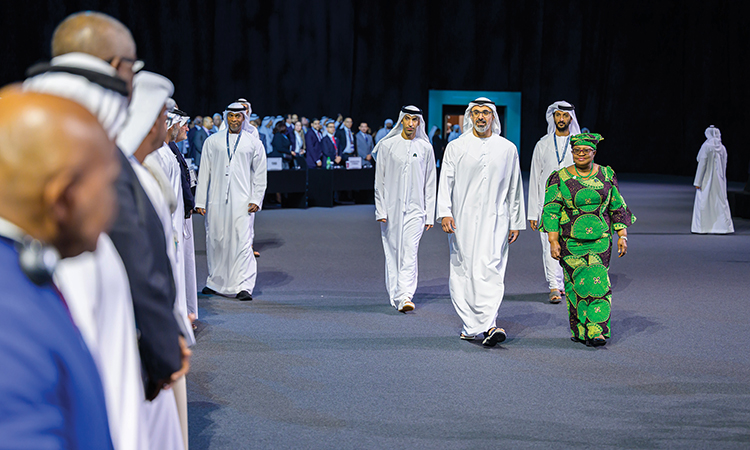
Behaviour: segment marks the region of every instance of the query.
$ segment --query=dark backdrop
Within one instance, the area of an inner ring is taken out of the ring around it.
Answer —
[[[748,23],[742,1],[697,1],[621,2],[542,0],[465,2],[445,1],[368,2],[360,1],[159,1],[138,2],[131,0],[82,1],[4,2],[0,25],[3,35],[0,80],[3,84],[21,79],[25,69],[37,60],[49,58],[49,41],[55,25],[70,13],[89,8],[114,15],[131,28],[147,68],[173,79],[179,106],[193,115],[219,112],[229,101],[246,96],[260,116],[293,112],[308,116],[345,114],[379,127],[385,117],[396,118],[400,105],[413,103],[427,109],[428,89],[522,91],[522,168],[527,169],[535,142],[547,131],[543,113],[551,102],[562,98],[575,104],[581,125],[606,136],[596,160],[619,171],[693,175],[704,129],[712,123],[721,129],[729,155],[728,178],[745,181],[749,158],[745,108],[750,90],[745,80],[750,64]]]

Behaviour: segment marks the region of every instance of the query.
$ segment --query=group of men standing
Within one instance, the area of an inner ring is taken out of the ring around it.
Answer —
[[[340,122],[325,118],[322,120],[315,118],[310,121],[310,129],[305,131],[305,158],[308,168],[328,168],[332,165],[344,165],[349,157],[360,157],[365,161],[372,161],[372,153],[374,146],[373,138],[369,133],[369,128],[366,122],[360,123],[357,133],[352,129],[353,123],[352,117],[346,117]]]
[[[207,138],[203,152],[206,163],[197,188],[177,144],[186,138],[189,118],[171,98],[175,86],[165,77],[142,69],[131,32],[120,22],[102,13],[86,12],[71,15],[58,25],[52,38],[52,61],[31,67],[24,83],[3,88],[0,99],[0,188],[5,193],[0,203],[0,279],[7,292],[0,298],[5,324],[0,330],[0,399],[0,448],[188,449],[186,375],[195,339],[192,322],[198,315],[192,217],[193,210],[207,215],[209,283],[221,294],[251,298],[255,276],[250,213],[259,210],[265,189],[265,154],[257,137],[242,128],[250,106],[234,103],[227,109],[229,127]]]
[[[412,299],[416,290],[418,273],[417,254],[422,233],[432,227],[433,217],[449,235],[450,263],[449,290],[453,305],[463,324],[460,339],[471,340],[482,334],[482,344],[491,347],[506,339],[505,330],[497,326],[498,310],[504,296],[504,283],[509,247],[525,227],[523,191],[517,147],[500,135],[501,128],[495,104],[487,98],[478,98],[469,104],[464,115],[463,133],[448,143],[442,162],[439,185],[436,189],[435,158],[425,129],[422,111],[412,105],[402,108],[397,124],[378,143],[373,152],[377,160],[375,186],[376,220],[381,222],[381,233],[385,256],[385,281],[391,305],[403,313],[416,309]],[[535,146],[531,168],[528,219],[533,230],[538,230],[546,182],[551,173],[572,164],[570,133],[580,133],[573,106],[562,100],[549,105],[547,112],[548,132]],[[550,289],[550,302],[559,303],[564,294],[562,267],[552,258],[546,233],[540,232],[546,278]]]

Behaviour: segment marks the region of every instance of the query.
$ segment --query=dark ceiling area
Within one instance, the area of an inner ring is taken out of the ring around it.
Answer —
[[[545,110],[552,101],[567,100],[575,105],[580,124],[605,136],[596,160],[619,171],[693,176],[705,128],[712,124],[720,128],[729,156],[728,179],[746,181],[750,159],[744,113],[750,96],[750,85],[743,79],[750,70],[750,31],[742,2],[718,1],[603,2],[546,0],[465,2],[445,1],[379,2],[341,1],[237,1],[199,2],[110,0],[106,1],[67,1],[4,3],[0,26],[3,34],[1,84],[22,80],[26,67],[50,57],[49,42],[55,26],[70,13],[88,9],[105,12],[123,21],[132,31],[147,69],[168,76],[176,86],[175,97],[181,108],[194,115],[218,112],[238,96],[248,98],[259,116],[294,113],[309,117],[342,114],[378,127],[386,117],[395,118],[401,105],[414,104],[426,109],[429,89],[509,91],[522,92],[521,169],[528,170],[534,144],[546,131]]]

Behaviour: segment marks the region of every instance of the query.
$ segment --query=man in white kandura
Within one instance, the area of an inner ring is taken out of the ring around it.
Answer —
[[[581,133],[573,105],[565,101],[556,101],[547,108],[546,117],[548,125],[547,134],[540,139],[535,146],[532,158],[530,173],[527,217],[532,230],[537,231],[543,207],[547,180],[552,172],[573,165],[570,141],[570,136]],[[552,258],[547,233],[540,231],[544,269],[549,291],[549,302],[555,304],[560,303],[564,294],[563,272],[559,262]]]
[[[204,144],[195,201],[197,213],[206,216],[206,228],[208,276],[204,293],[208,294],[217,293],[247,301],[251,300],[256,280],[257,265],[252,250],[252,224],[250,214],[259,211],[266,189],[266,152],[259,140],[243,130],[243,124],[247,119],[245,106],[239,103],[231,103],[225,112],[225,120],[228,128],[209,137]]]
[[[128,119],[117,139],[117,145],[129,158],[129,162],[157,214],[162,225],[166,252],[170,263],[176,295],[173,305],[173,311],[187,346],[195,345],[195,339],[187,312],[185,296],[184,267],[180,269],[172,220],[172,213],[178,206],[169,181],[156,160],[152,156],[162,145],[166,136],[166,121],[167,101],[174,91],[173,83],[163,76],[150,72],[142,71],[134,76],[131,100],[128,109]],[[172,389],[162,390],[155,400],[146,406],[148,430],[153,448],[187,448],[188,432],[188,418],[186,380],[183,374],[172,384]]]
[[[525,230],[523,192],[518,153],[515,145],[500,135],[500,125],[495,103],[484,97],[472,101],[465,112],[463,134],[449,143],[445,152],[439,183],[437,215],[443,229],[449,236],[450,260],[449,288],[453,305],[463,323],[461,339],[472,340],[480,333],[484,334],[483,345],[491,347],[505,340],[506,334],[502,328],[496,327],[496,320],[504,292],[504,279],[508,257],[509,244],[516,240],[520,230]]]
[[[719,129],[711,125],[705,132],[706,140],[702,146],[697,157],[698,165],[694,182],[696,194],[692,219],[691,232],[702,234],[726,234],[733,233],[734,229],[727,197],[727,182],[726,178],[727,152],[721,141],[721,134]]]
[[[436,181],[436,170],[434,154],[426,133],[422,111],[412,105],[401,108],[398,124],[377,145],[375,151],[377,158],[374,193],[376,209],[376,220],[381,222],[381,232],[386,264],[385,270],[386,286],[392,306],[405,313],[414,309],[413,296],[417,287],[418,273],[417,257],[419,244],[423,231],[432,227],[435,211]]]

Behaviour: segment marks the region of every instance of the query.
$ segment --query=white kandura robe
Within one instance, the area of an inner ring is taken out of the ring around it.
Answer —
[[[146,403],[146,411],[149,428],[149,437],[152,448],[161,448],[173,450],[181,449],[187,449],[187,441],[184,437],[187,433],[187,422],[186,391],[179,389],[180,384],[175,384],[173,389],[161,390],[155,400]],[[131,157],[130,162],[143,188],[157,213],[164,229],[166,244],[166,250],[171,264],[175,285],[177,299],[181,295],[180,282],[177,270],[176,249],[171,220],[171,210],[176,208],[176,199],[169,196],[168,181],[157,162],[147,156],[148,161],[144,160],[149,169]],[[195,340],[191,325],[185,311],[180,309],[180,301],[175,299],[174,311],[179,326],[189,346],[195,344]],[[169,201],[165,199],[164,194],[168,194]],[[160,178],[161,182],[157,180],[156,176]]]
[[[573,161],[569,139],[572,134],[567,136],[556,136],[554,132],[543,137],[536,143],[533,153],[530,172],[527,219],[539,222],[544,202],[547,180],[554,171],[573,165]],[[539,231],[542,247],[542,254],[546,280],[550,290],[555,289],[564,291],[563,271],[559,262],[551,257],[551,252],[547,233]],[[555,140],[557,140],[557,151],[555,145]]]
[[[204,143],[195,201],[197,208],[206,208],[206,228],[208,275],[206,286],[223,295],[234,296],[243,290],[252,293],[255,286],[257,267],[252,250],[252,219],[247,207],[251,203],[261,206],[266,187],[266,154],[261,141],[242,130],[240,141],[230,163],[226,142],[228,130],[223,130],[209,137]],[[233,151],[239,134],[229,133],[229,151]]]
[[[419,243],[426,224],[433,222],[435,215],[436,187],[436,168],[433,150],[428,141],[421,139],[406,140],[399,135],[381,142],[376,169],[374,193],[376,210],[376,220],[387,219],[387,223],[381,223],[381,234],[385,256],[385,268],[386,288],[389,294],[391,305],[397,308],[401,300],[411,300],[417,287],[418,273],[418,264],[417,260]]]
[[[144,393],[141,375],[141,364],[136,334],[136,327],[127,273],[114,244],[106,234],[100,234],[96,251],[84,253],[76,257],[61,260],[56,267],[55,282],[65,298],[72,317],[95,361],[101,378],[105,396],[110,432],[115,450],[145,450],[150,449],[145,431],[147,427],[144,409]]]
[[[170,168],[170,176],[163,170],[162,165],[166,151],[173,155],[167,146],[163,146],[146,157],[140,169],[145,169],[151,176],[149,180],[144,182],[141,171],[136,170],[140,180],[162,222],[164,228],[167,245],[167,252],[171,263],[176,292],[174,307],[175,312],[188,345],[191,346],[195,344],[195,339],[192,330],[192,325],[188,317],[185,283],[184,255],[182,239],[182,220],[175,220],[174,214],[184,210],[182,195],[176,197],[171,180],[175,169],[179,171],[178,167],[172,167],[168,161],[164,164]]]
[[[180,311],[186,314],[195,314],[197,319],[197,287],[195,278],[194,245],[192,241],[192,220],[184,218],[184,203],[180,165],[170,148],[166,144],[148,156],[144,162],[149,163],[152,159],[158,163],[168,180],[176,202],[176,209],[171,215],[172,226],[175,243],[175,253],[179,277],[175,277],[179,280],[184,295],[178,295],[177,299],[180,303]],[[185,223],[189,223],[187,231]],[[189,263],[193,267],[188,267]]]
[[[504,279],[508,257],[508,230],[525,230],[525,218],[522,182],[518,155],[515,145],[506,139],[496,134],[488,138],[478,138],[470,131],[449,143],[445,152],[438,194],[438,221],[445,217],[454,217],[456,232],[449,235],[450,263],[449,288],[453,304],[463,323],[462,332],[467,335],[477,335],[495,326],[499,308],[504,294]]]
[[[698,166],[693,185],[701,188],[696,190],[692,219],[691,232],[704,234],[708,233],[717,234],[724,234],[733,233],[734,229],[727,197],[726,167],[727,163],[727,155],[726,150],[719,140],[708,139],[702,146],[698,156]]]

